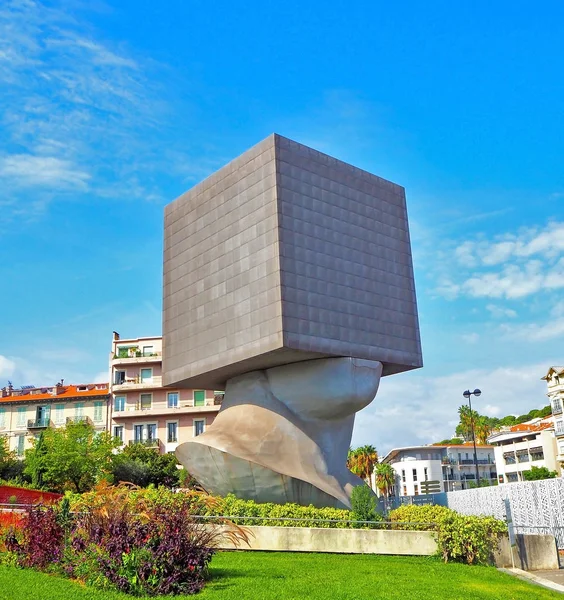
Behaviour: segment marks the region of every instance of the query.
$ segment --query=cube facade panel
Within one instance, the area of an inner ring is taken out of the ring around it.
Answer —
[[[228,378],[247,372],[297,361],[330,356],[350,356],[384,362],[384,375],[414,368],[422,364],[405,195],[401,187],[283,137],[273,134],[166,207],[165,217],[163,357],[165,385],[221,389]]]

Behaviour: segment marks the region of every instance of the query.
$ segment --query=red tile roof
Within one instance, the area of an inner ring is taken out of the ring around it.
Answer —
[[[536,432],[544,430],[555,426],[551,421],[542,421],[535,424],[529,424],[525,423],[512,426],[509,429],[510,432]]]
[[[98,383],[96,384],[88,384],[68,385],[62,386],[57,394],[48,392],[42,393],[43,390],[55,389],[56,386],[47,386],[30,390],[13,390],[11,395],[0,398],[0,403],[21,402],[29,402],[47,400],[54,401],[52,400],[79,398],[85,398],[109,395],[109,383]],[[77,388],[86,388],[86,390],[80,390]],[[103,385],[103,389],[96,389]]]

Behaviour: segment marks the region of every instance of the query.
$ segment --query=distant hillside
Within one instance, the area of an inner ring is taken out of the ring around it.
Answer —
[[[462,443],[466,440],[472,441],[471,422],[473,418],[477,442],[484,443],[489,434],[494,430],[506,426],[511,426],[523,423],[536,418],[543,418],[551,415],[551,406],[548,405],[540,409],[534,409],[525,414],[517,416],[510,415],[500,418],[481,415],[476,411],[471,412],[466,404],[459,408],[460,421],[455,430],[455,437],[434,443],[440,445],[458,444]]]

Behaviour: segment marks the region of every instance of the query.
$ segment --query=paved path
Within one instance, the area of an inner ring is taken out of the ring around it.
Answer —
[[[564,586],[564,568],[559,570],[549,570],[535,571],[531,573],[535,575],[544,579],[547,579],[553,582]]]

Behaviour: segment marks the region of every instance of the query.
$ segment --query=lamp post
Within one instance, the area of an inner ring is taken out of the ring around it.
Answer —
[[[478,398],[481,394],[481,390],[476,389],[472,392],[467,390],[463,392],[463,396],[468,400],[470,412],[471,423],[471,427],[473,440],[474,458],[474,462],[476,474],[476,486],[479,487],[479,473],[477,455],[475,433],[474,420],[471,403],[471,396],[474,395]]]

